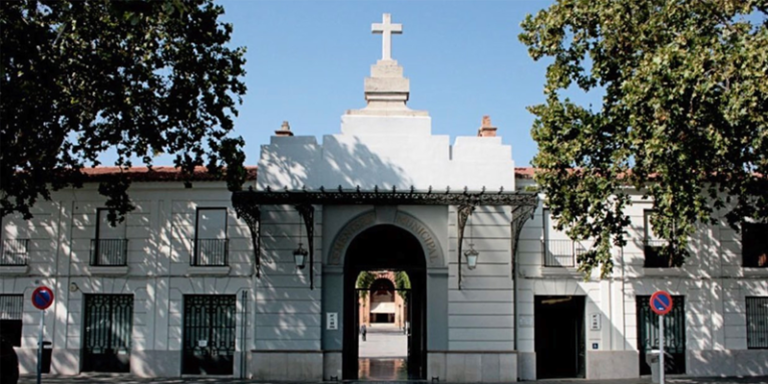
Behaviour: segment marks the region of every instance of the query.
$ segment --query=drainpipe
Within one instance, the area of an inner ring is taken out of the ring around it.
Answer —
[[[511,224],[512,234],[512,245],[511,249],[512,255],[512,268],[513,290],[513,309],[514,313],[513,320],[513,335],[514,339],[513,344],[513,348],[517,353],[518,349],[518,318],[519,314],[518,309],[518,290],[517,273],[518,261],[517,256],[514,251],[515,247],[515,238],[514,238],[516,230],[514,220]]]
[[[248,355],[246,350],[247,344],[246,338],[247,334],[248,320],[247,322],[248,314],[247,306],[248,300],[248,291],[244,289],[241,293],[241,329],[240,342],[241,346],[240,371],[240,378],[245,380],[247,373],[247,369],[248,365],[246,360]]]
[[[624,247],[622,246],[620,247],[621,267],[621,285],[622,303],[621,307],[623,320],[622,323],[623,327],[623,331],[622,338],[626,340],[627,336],[626,313],[626,304],[624,301],[626,294],[625,290],[626,286],[625,264],[624,251]],[[627,341],[624,341],[622,346],[622,350],[626,350]]]

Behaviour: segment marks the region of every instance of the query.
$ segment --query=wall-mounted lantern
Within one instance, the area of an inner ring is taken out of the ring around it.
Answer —
[[[302,243],[300,241],[299,244],[298,248],[293,251],[294,260],[297,268],[302,270],[305,266],[306,258],[307,260],[308,251],[302,247]]]
[[[470,270],[476,269],[479,253],[478,251],[474,249],[474,245],[475,244],[471,243],[469,245],[469,249],[463,253],[466,258],[467,265]]]

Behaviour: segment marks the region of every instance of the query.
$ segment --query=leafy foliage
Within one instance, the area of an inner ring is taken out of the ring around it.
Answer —
[[[395,283],[398,290],[398,294],[400,295],[402,299],[407,301],[407,290],[411,290],[411,283],[408,274],[404,271],[399,271],[395,273]]]
[[[360,297],[364,299],[367,297],[369,290],[377,278],[375,273],[367,271],[363,271],[359,273],[356,282],[356,288],[364,290],[359,291]],[[411,289],[411,283],[406,271],[397,271],[395,274],[395,286],[398,291],[398,294],[405,300],[407,300],[407,293],[405,290]]]
[[[366,298],[369,292],[370,287],[376,279],[376,275],[370,272],[366,271],[361,271],[358,276],[356,283],[356,287],[362,290],[359,293],[361,298]]]
[[[115,165],[123,169],[130,167],[132,158],[138,158],[151,167],[154,155],[166,153],[175,155],[174,164],[189,176],[195,166],[204,165],[214,174],[219,174],[225,166],[229,189],[238,189],[245,179],[243,140],[226,136],[233,128],[232,116],[237,114],[236,106],[247,89],[241,79],[244,74],[244,48],[228,48],[232,27],[217,20],[225,10],[211,0],[119,1],[47,1],[28,0],[0,3],[0,45],[1,57],[0,111],[2,120],[0,134],[0,217],[17,211],[30,218],[30,208],[39,198],[50,199],[50,192],[69,186],[81,187],[83,182],[82,167],[99,165],[99,156],[109,150],[117,154]],[[118,175],[115,180],[101,183],[99,191],[106,196],[113,220],[132,208],[127,192],[130,182],[128,175]]]
[[[726,209],[729,223],[736,229],[744,216],[768,220],[768,33],[766,17],[768,4],[765,0],[710,0],[704,1],[562,0],[533,16],[529,14],[523,22],[520,38],[534,60],[549,58],[545,87],[546,103],[528,108],[537,117],[531,132],[540,149],[532,164],[540,169],[536,176],[560,229],[565,229],[573,239],[595,239],[594,247],[579,258],[581,270],[587,273],[599,266],[603,276],[612,270],[610,245],[624,246],[629,217],[623,212],[631,203],[629,186],[653,202],[655,213],[651,218],[654,234],[668,243],[662,250],[674,266],[680,266],[688,255],[686,246],[697,225],[715,223],[721,209]],[[574,88],[604,94],[600,110],[575,104],[561,94]]]

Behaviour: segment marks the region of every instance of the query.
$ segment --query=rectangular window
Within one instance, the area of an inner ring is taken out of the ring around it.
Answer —
[[[228,245],[227,232],[227,208],[197,208],[196,225],[194,250],[191,261],[191,265],[196,266],[227,266]]]
[[[15,347],[21,347],[23,307],[23,295],[0,295],[0,337],[11,342]]]
[[[645,259],[644,264],[644,268],[665,268],[670,267],[670,260],[668,256],[661,254],[661,249],[666,243],[666,241],[656,237],[653,233],[651,221],[651,216],[656,212],[653,210],[644,210],[644,233],[643,246]]]
[[[127,255],[126,222],[117,223],[113,225],[108,218],[109,210],[104,208],[99,208],[97,211],[96,236],[91,243],[91,252],[90,263],[94,266],[122,266],[127,265]]]
[[[750,349],[768,349],[768,297],[746,297],[746,314],[747,336],[747,347]]]
[[[768,223],[758,223],[742,222],[742,249],[743,267],[749,267],[768,268]]]
[[[576,263],[576,257],[586,251],[580,243],[570,240],[565,233],[556,230],[552,221],[550,209],[545,208],[542,215],[543,219],[543,242],[542,246],[543,256],[543,262],[545,267],[574,267]]]
[[[22,266],[27,265],[28,261],[29,241],[28,229],[18,224],[18,222],[11,220],[3,220],[3,225],[0,231],[0,266]],[[9,218],[14,216],[8,215]]]

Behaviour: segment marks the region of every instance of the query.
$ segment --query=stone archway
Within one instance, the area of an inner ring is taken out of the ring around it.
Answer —
[[[370,210],[356,216],[347,222],[337,233],[332,242],[325,261],[327,265],[333,265],[344,266],[349,245],[360,233],[376,225],[391,225],[405,230],[414,236],[418,241],[426,258],[426,268],[443,268],[447,266],[443,249],[438,238],[429,226],[411,214],[389,207],[377,207],[376,209]]]

